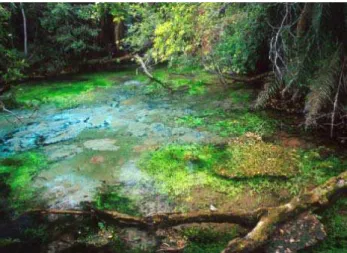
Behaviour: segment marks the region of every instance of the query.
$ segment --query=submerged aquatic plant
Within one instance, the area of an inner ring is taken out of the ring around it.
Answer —
[[[23,210],[28,206],[30,202],[35,202],[35,196],[36,190],[33,188],[31,186],[32,179],[36,176],[38,172],[45,168],[47,164],[46,160],[42,154],[32,152],[29,152],[16,155],[0,160],[0,174],[4,179],[5,184],[10,188],[10,206],[14,208],[19,211]]]

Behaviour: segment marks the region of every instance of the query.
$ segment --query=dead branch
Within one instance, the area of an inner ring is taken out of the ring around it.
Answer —
[[[23,121],[13,112],[5,107],[5,105],[0,99],[0,110],[1,110],[10,114],[16,118],[19,122],[23,123]]]
[[[149,71],[145,63],[142,58],[137,54],[135,54],[134,57],[139,64],[140,64],[143,71],[148,78],[153,81],[159,84],[164,88],[170,90],[168,91],[172,91],[172,88],[169,87],[169,85],[163,82],[157,78],[152,75]]]
[[[117,58],[111,58],[107,57],[103,58],[93,59],[87,61],[86,64],[91,65],[93,65],[100,64],[100,65],[112,63],[119,63],[123,61],[131,60],[134,56],[132,54],[128,54]]]

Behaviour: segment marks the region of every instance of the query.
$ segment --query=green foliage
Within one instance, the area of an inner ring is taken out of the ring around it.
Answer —
[[[0,248],[3,247],[4,247],[8,246],[12,244],[19,243],[20,241],[19,239],[7,238],[1,238],[0,241]]]
[[[268,18],[268,11],[269,5],[263,4],[251,4],[238,8],[232,8],[226,17],[225,17],[227,24],[221,34],[221,37],[216,46],[214,53],[214,60],[218,62],[224,72],[232,71],[234,72],[243,74],[256,71],[258,61],[262,59],[263,55],[259,53],[263,51],[267,46],[267,38],[269,37],[271,29],[267,24]]]
[[[94,52],[98,50],[98,47],[95,42],[95,38],[97,37],[99,30],[97,26],[99,18],[94,5],[92,4],[87,4],[79,5],[68,3],[48,3],[43,12],[43,16],[40,20],[40,24],[43,30],[48,36],[44,38],[44,45],[39,48],[40,50],[35,56],[32,63],[42,62],[46,63],[42,71],[54,72],[53,71],[61,70],[66,66],[72,63],[79,65],[81,63],[86,59],[88,53]]]
[[[29,203],[35,202],[35,195],[36,191],[31,186],[32,179],[36,176],[39,171],[45,168],[46,164],[46,160],[41,154],[28,152],[22,154],[14,155],[11,157],[0,160],[0,175],[5,175],[5,183],[9,186],[11,191],[10,195],[11,207],[15,208],[16,210],[20,211],[26,207]]]
[[[22,69],[27,65],[24,60],[18,50],[14,48],[13,35],[10,28],[9,23],[11,17],[11,13],[8,8],[4,7],[5,6],[0,5],[0,83],[3,82],[8,83],[19,79],[23,77]]]

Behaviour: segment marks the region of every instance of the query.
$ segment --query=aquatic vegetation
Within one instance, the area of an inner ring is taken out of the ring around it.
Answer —
[[[108,188],[103,191],[99,193],[95,198],[95,207],[102,210],[113,210],[131,215],[139,215],[138,209],[136,205],[133,200],[129,199],[125,194],[121,192],[121,186],[109,186]]]
[[[244,89],[237,89],[239,90],[234,90],[230,92],[230,97],[232,102],[236,104],[244,104],[251,103],[255,98],[252,94],[250,90]]]
[[[298,157],[295,150],[270,143],[266,143],[262,141],[260,136],[249,133],[243,138],[240,138],[230,142],[226,150],[224,162],[215,167],[215,171],[220,175],[230,178],[249,178],[259,176],[290,177],[294,176],[298,171]]]
[[[111,74],[104,75],[100,74],[81,76],[68,81],[45,82],[32,84],[20,85],[15,88],[15,99],[17,103],[29,106],[36,106],[42,104],[53,104],[60,108],[67,108],[76,106],[84,102],[88,102],[93,101],[94,97],[93,91],[97,88],[105,88],[110,87],[113,83],[110,78]]]
[[[215,111],[196,116],[192,115],[184,116],[176,120],[176,124],[191,127],[202,127],[206,129],[223,137],[239,136],[243,135],[248,132],[252,132],[256,133],[260,135],[268,135],[274,132],[277,123],[273,120],[269,119],[258,113],[248,112],[241,111],[243,112],[234,111],[227,114],[218,110]]]
[[[37,153],[28,152],[21,154],[15,155],[11,157],[0,160],[0,175],[3,175],[5,178],[5,182],[9,187],[11,191],[10,194],[11,207],[12,207],[20,211],[24,208],[31,203],[36,201],[34,200],[35,194],[35,190],[31,186],[32,179],[35,177],[40,170],[44,169],[47,163],[45,159],[41,154]]]
[[[158,150],[144,155],[139,163],[139,167],[147,172],[155,179],[157,186],[161,192],[173,197],[185,196],[189,195],[190,191],[196,187],[210,187],[230,195],[236,195],[241,189],[228,180],[221,178],[213,172],[212,167],[219,159],[223,153],[211,146],[193,145],[174,145],[172,144],[164,147]]]

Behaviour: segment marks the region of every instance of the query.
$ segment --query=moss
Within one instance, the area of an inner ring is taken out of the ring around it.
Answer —
[[[117,211],[121,213],[125,213],[131,215],[139,215],[138,209],[133,200],[129,199],[121,190],[121,186],[108,186],[107,189],[97,195],[95,199],[95,205],[97,209],[106,210],[113,210]]]
[[[28,152],[22,154],[14,155],[11,157],[0,160],[0,175],[3,175],[5,178],[5,183],[9,186],[11,191],[10,196],[11,206],[16,209],[20,211],[28,205],[30,201],[34,201],[35,194],[35,190],[31,187],[31,183],[34,176],[47,165],[46,161],[44,157],[38,153]]]
[[[203,146],[197,145],[169,145],[156,151],[143,155],[139,163],[139,167],[144,170],[153,177],[160,192],[167,194],[173,197],[185,196],[189,195],[190,191],[196,187],[209,187],[230,195],[235,195],[240,191],[240,187],[235,187],[232,182],[219,177],[213,172],[212,167],[224,153],[211,146],[207,145]]]
[[[241,136],[248,132],[253,132],[263,136],[269,135],[273,133],[276,126],[275,120],[270,120],[260,113],[247,112],[243,111],[235,111],[227,114],[218,110],[213,111],[209,111],[200,115],[196,116],[190,115],[181,117],[176,120],[176,124],[179,125],[191,127],[200,127],[204,128],[209,131],[217,134],[222,137],[226,137]]]
[[[242,105],[240,104],[244,104],[251,103],[255,98],[250,90],[244,89],[240,89],[238,90],[234,90],[230,92],[230,96],[232,103]]]
[[[105,88],[110,87],[113,83],[110,78],[114,75],[110,74],[96,74],[92,75],[78,76],[69,80],[60,81],[44,82],[34,83],[17,86],[15,89],[15,100],[20,104],[31,106],[37,106],[41,104],[53,104],[59,108],[67,108],[76,106],[82,103],[93,101],[94,97],[93,91],[98,87],[101,88]]]
[[[290,177],[294,176],[298,171],[298,157],[295,150],[286,148],[278,145],[263,142],[259,136],[249,133],[248,136],[252,135],[252,138],[240,138],[230,143],[226,151],[224,162],[214,168],[218,174],[229,178],[239,178],[261,176]]]
[[[227,243],[238,235],[236,228],[228,232],[217,231],[210,228],[202,228],[195,227],[191,228],[184,229],[182,233],[188,240],[187,246],[184,251],[189,253],[210,252],[208,253],[220,252],[226,247]]]
[[[214,79],[213,75],[206,72],[201,69],[193,68],[195,69],[187,69],[179,71],[175,68],[170,68],[163,67],[155,69],[151,74],[163,82],[170,84],[172,89],[176,90],[185,87],[187,91],[187,94],[192,95],[199,95],[204,94],[209,83]],[[159,84],[152,83],[146,87],[145,93],[159,92],[162,88]],[[145,75],[141,74],[137,76],[134,79],[143,82],[150,80]]]

